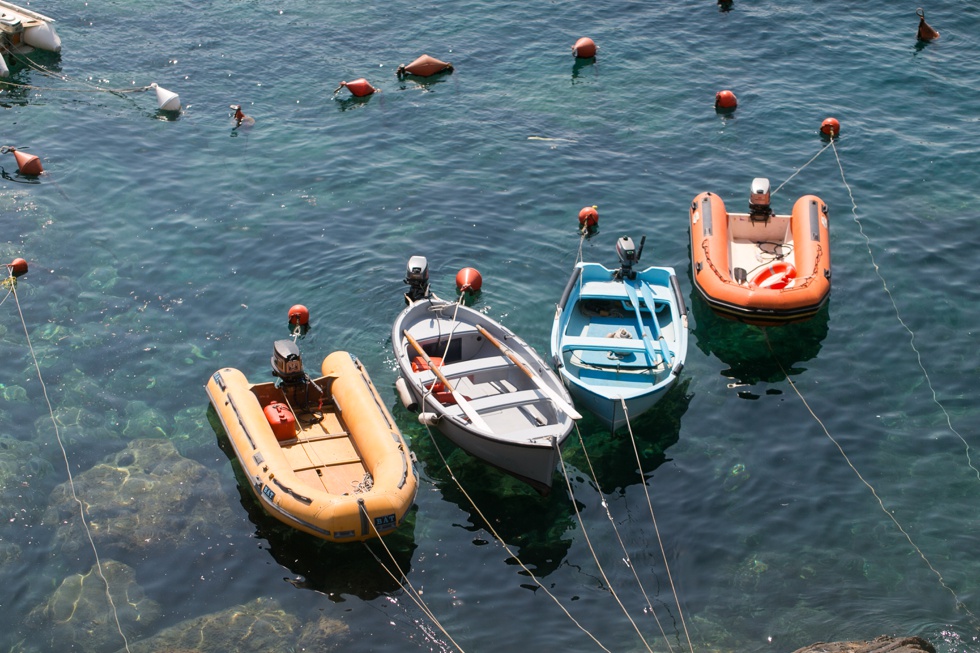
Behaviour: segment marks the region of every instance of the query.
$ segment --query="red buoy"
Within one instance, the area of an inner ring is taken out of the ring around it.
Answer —
[[[426,54],[424,54],[419,57],[409,64],[399,66],[395,73],[400,77],[407,74],[424,77],[428,77],[441,72],[452,72],[454,69],[451,63],[442,61]]]
[[[43,173],[43,169],[39,157],[19,151],[12,147],[8,150],[14,154],[19,170],[22,175],[33,176],[37,176]]]
[[[590,207],[585,207],[580,210],[578,217],[580,228],[585,229],[591,229],[598,225],[599,217],[597,210],[597,206],[588,206]]]
[[[13,277],[19,277],[25,275],[28,271],[28,263],[22,258],[18,258],[6,265]]]
[[[291,307],[288,314],[289,324],[295,326],[307,326],[309,323],[309,311],[305,306],[298,304]]]
[[[338,92],[342,88],[346,87],[354,97],[365,97],[370,95],[379,90],[374,87],[364,78],[360,78],[349,82],[343,80],[334,92],[334,93]]]
[[[916,13],[920,18],[917,33],[918,40],[927,41],[938,39],[940,35],[938,31],[933,28],[925,21],[924,12],[921,8],[917,8]]]
[[[482,287],[482,277],[476,269],[472,268],[463,268],[456,274],[456,280],[457,292],[465,292],[476,293],[480,291]]]
[[[716,93],[715,100],[715,105],[716,109],[727,110],[734,110],[737,106],[737,99],[733,92],[729,90],[723,90]]]
[[[593,40],[587,37],[580,37],[572,47],[573,55],[578,58],[591,58],[596,56],[597,48]]]
[[[838,120],[834,118],[826,118],[822,123],[820,130],[822,134],[833,137],[838,136],[840,131],[840,125]]]

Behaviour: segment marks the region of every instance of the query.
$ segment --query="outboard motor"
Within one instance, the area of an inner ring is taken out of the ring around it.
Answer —
[[[280,379],[284,385],[295,385],[303,382],[306,378],[298,346],[293,340],[279,340],[274,343],[274,352],[271,360],[272,374]]]
[[[629,236],[623,236],[617,241],[616,246],[617,254],[620,260],[621,268],[616,274],[616,277],[622,279],[635,279],[637,273],[631,268],[639,261],[645,241],[645,236],[641,238],[640,246],[637,250],[632,240]]]
[[[764,178],[757,178],[752,181],[749,204],[749,216],[752,221],[766,221],[771,218],[773,214],[770,205],[770,183],[768,179]]]
[[[408,262],[406,276],[403,282],[409,285],[409,290],[406,294],[406,302],[409,303],[428,298],[430,294],[428,265],[427,260],[424,256],[412,256]]]

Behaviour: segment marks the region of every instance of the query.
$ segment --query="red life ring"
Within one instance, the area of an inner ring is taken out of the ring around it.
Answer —
[[[780,290],[790,286],[797,276],[797,271],[793,265],[784,261],[776,261],[763,268],[750,282],[750,287],[757,288],[775,289]]]

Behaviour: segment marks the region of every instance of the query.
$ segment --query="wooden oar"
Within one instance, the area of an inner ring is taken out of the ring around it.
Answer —
[[[672,366],[672,361],[669,354],[669,349],[663,336],[656,313],[655,301],[649,288],[645,283],[640,285],[640,291],[651,313],[653,324],[653,331],[652,335],[658,340],[665,360],[665,366]]]
[[[574,407],[565,400],[541,379],[519,355],[501,342],[482,326],[477,323],[476,327],[480,333],[499,349],[532,380],[539,389],[546,394],[557,407],[573,419],[577,420],[582,418],[581,414],[576,411]]]
[[[656,366],[656,353],[653,347],[652,339],[645,334],[645,327],[640,310],[636,289],[630,284],[628,280],[624,279],[623,284],[632,305],[636,318],[640,337],[643,341],[646,349],[647,354],[652,366]],[[668,361],[665,357],[664,365],[668,365]]]
[[[461,393],[457,392],[450,382],[432,362],[430,358],[407,329],[402,331],[406,338],[413,347],[423,359],[434,374],[453,396],[456,402],[473,426],[492,435],[492,430],[489,426],[480,416],[476,410],[472,407]]]

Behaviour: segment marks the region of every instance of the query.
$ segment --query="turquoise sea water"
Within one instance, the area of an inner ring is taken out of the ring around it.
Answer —
[[[0,155],[0,261],[27,258],[32,270],[0,306],[0,650],[114,652],[125,647],[112,619],[87,606],[101,597],[71,589],[100,587],[67,479],[59,436],[104,565],[112,588],[139,585],[117,605],[131,648],[179,624],[243,605],[269,605],[308,624],[323,616],[348,626],[343,645],[352,650],[647,650],[719,651],[790,651],[813,642],[920,634],[942,651],[980,650],[978,368],[977,190],[980,186],[979,6],[946,1],[923,7],[940,40],[917,45],[915,4],[822,2],[552,2],[446,3],[45,1],[30,6],[56,18],[64,52],[32,60],[57,76],[17,65],[0,92],[0,141],[40,156],[46,172],[35,184],[18,176],[12,155]],[[599,206],[601,233],[583,246],[584,257],[611,265],[618,235],[647,236],[644,263],[675,266],[694,315],[687,367],[672,394],[632,425],[638,453],[626,433],[610,435],[588,416],[565,455],[574,502],[561,477],[545,499],[430,435],[396,401],[389,337],[409,256],[427,255],[435,291],[451,296],[456,270],[475,266],[485,279],[478,305],[545,353],[553,311],[578,252],[577,211]],[[265,379],[273,340],[286,336],[286,310],[297,302],[309,307],[315,328],[301,343],[309,367],[334,348],[351,350],[364,362],[418,456],[421,485],[412,522],[381,545],[338,547],[290,531],[264,515],[241,488],[210,420],[203,385],[214,370],[228,365]],[[834,290],[828,307],[809,323],[763,331],[712,317],[691,287],[686,207],[698,192],[711,190],[742,211],[752,177],[770,177],[777,213],[811,192],[830,206]],[[397,80],[394,69],[424,52],[455,64],[455,73],[423,83]],[[152,92],[123,93],[155,83],[180,94],[185,109],[177,118],[159,115]],[[575,62],[569,50],[579,36],[591,36],[601,48],[595,62]],[[363,101],[333,89],[360,76],[383,91]],[[401,568],[444,633],[382,565]],[[733,90],[740,105],[730,116],[714,112],[714,93]],[[818,128],[829,115],[841,120],[842,137],[829,149]],[[232,131],[230,103],[257,119],[249,131]],[[136,461],[149,471],[139,483],[120,475]],[[21,313],[45,384],[39,383]]]

